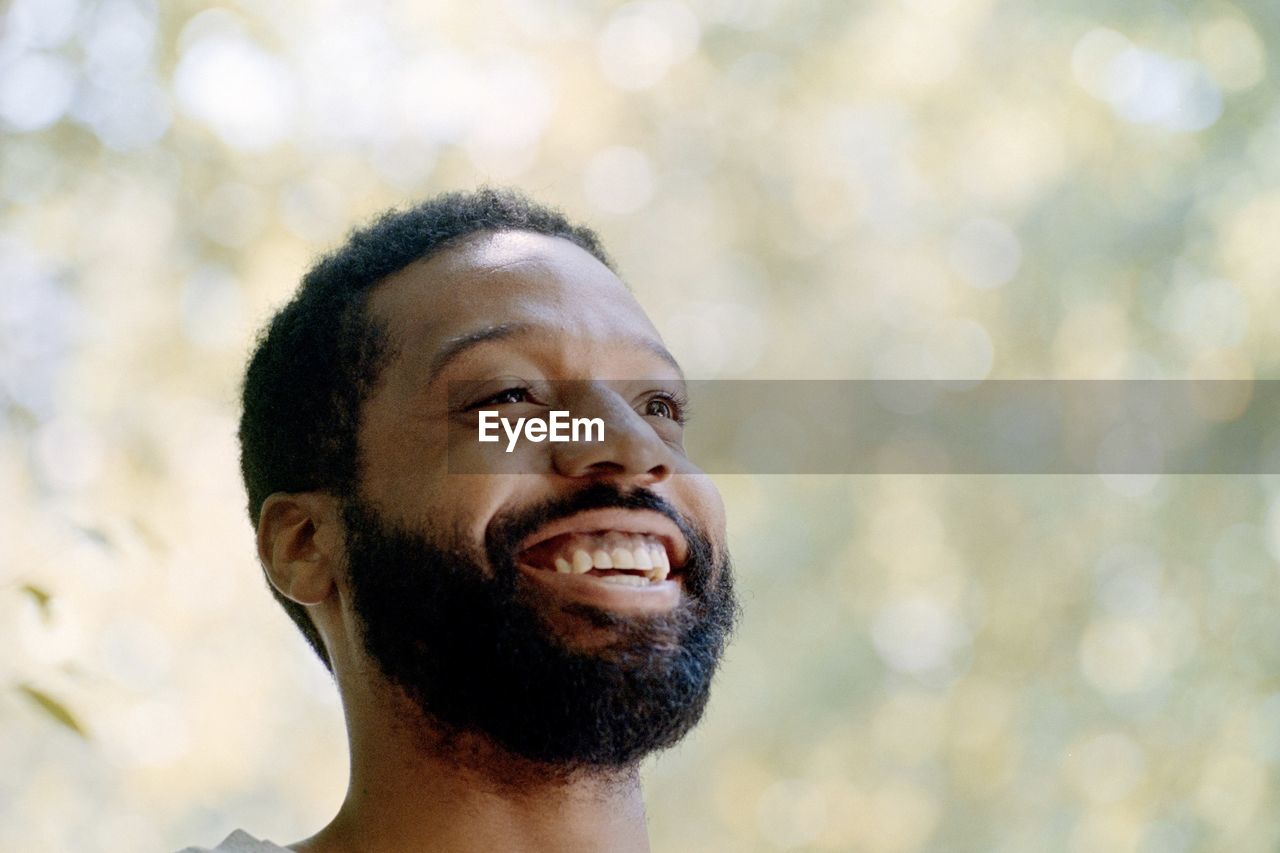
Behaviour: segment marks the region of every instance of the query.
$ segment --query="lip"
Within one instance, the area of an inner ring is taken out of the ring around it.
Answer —
[[[677,526],[669,518],[653,510],[619,509],[615,508],[585,511],[547,524],[522,541],[517,548],[517,555],[523,554],[531,548],[554,537],[575,533],[587,534],[610,531],[650,536],[663,543],[673,572],[683,568],[688,558],[688,542]],[[654,584],[655,589],[663,584]],[[629,589],[622,586],[614,589]]]

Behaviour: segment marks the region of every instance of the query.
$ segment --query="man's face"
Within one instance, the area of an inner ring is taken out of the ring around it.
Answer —
[[[362,410],[360,486],[344,503],[348,553],[347,600],[365,650],[385,676],[446,731],[480,731],[518,755],[561,767],[624,765],[679,739],[698,719],[735,612],[724,532],[723,506],[713,484],[684,457],[678,418],[683,379],[647,318],[617,277],[588,253],[565,240],[520,231],[478,236],[392,276],[371,294],[368,314],[386,327],[394,353]],[[604,420],[604,442],[521,442],[508,454],[505,442],[478,442],[478,410],[496,410],[506,418],[543,417],[553,408]]]

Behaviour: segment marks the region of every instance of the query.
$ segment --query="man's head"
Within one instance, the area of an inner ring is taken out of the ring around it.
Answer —
[[[483,191],[439,197],[409,211],[387,215],[317,265],[259,342],[246,377],[241,433],[243,470],[261,555],[274,593],[342,684],[372,670],[402,693],[443,733],[480,733],[515,755],[556,767],[621,766],[678,740],[698,718],[735,612],[719,495],[682,452],[682,375],[648,319],[613,271],[594,234],[512,193]],[[551,407],[604,420],[604,442],[525,443],[513,453],[477,441],[478,410],[497,410],[505,417],[545,415]]]
[[[320,260],[305,276],[294,298],[277,313],[261,335],[245,376],[240,427],[241,468],[248,495],[250,520],[257,525],[264,500],[272,493],[322,490],[344,495],[355,491],[358,463],[359,412],[391,354],[385,322],[370,317],[366,306],[371,292],[383,280],[476,234],[514,230],[558,237],[572,242],[611,268],[611,264],[593,231],[572,225],[564,217],[510,192],[487,191],[447,194],[404,212],[388,212],[367,228],[353,233],[341,248]],[[329,657],[305,609],[272,587],[272,592],[327,666]]]

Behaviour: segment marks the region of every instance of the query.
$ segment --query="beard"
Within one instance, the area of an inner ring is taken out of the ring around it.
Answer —
[[[401,690],[447,742],[463,734],[480,734],[505,750],[559,776],[580,770],[630,769],[647,755],[675,744],[698,722],[707,704],[712,680],[738,614],[727,551],[717,558],[708,537],[662,498],[644,488],[625,493],[610,484],[596,483],[566,498],[556,499],[495,519],[486,532],[484,550],[446,545],[434,538],[387,523],[375,509],[356,497],[344,501],[343,515],[347,530],[348,580],[365,650],[389,682]],[[522,576],[515,562],[517,544],[548,522],[587,510],[607,508],[653,510],[676,522],[690,545],[682,570],[683,593],[675,609],[658,615],[622,615],[582,603],[565,603]],[[544,615],[554,608],[580,617],[610,638],[603,646],[577,650],[558,635]]]

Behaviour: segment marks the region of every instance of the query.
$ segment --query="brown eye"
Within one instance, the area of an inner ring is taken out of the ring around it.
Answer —
[[[528,397],[528,393],[527,389],[521,388],[512,388],[503,391],[491,398],[489,402],[496,404],[507,403],[515,403],[524,402]]]
[[[676,418],[674,407],[670,401],[660,398],[655,398],[647,401],[644,412],[646,416],[655,416],[675,420]]]
[[[524,387],[512,387],[499,392],[474,404],[472,408],[520,403],[532,400],[529,389]]]

